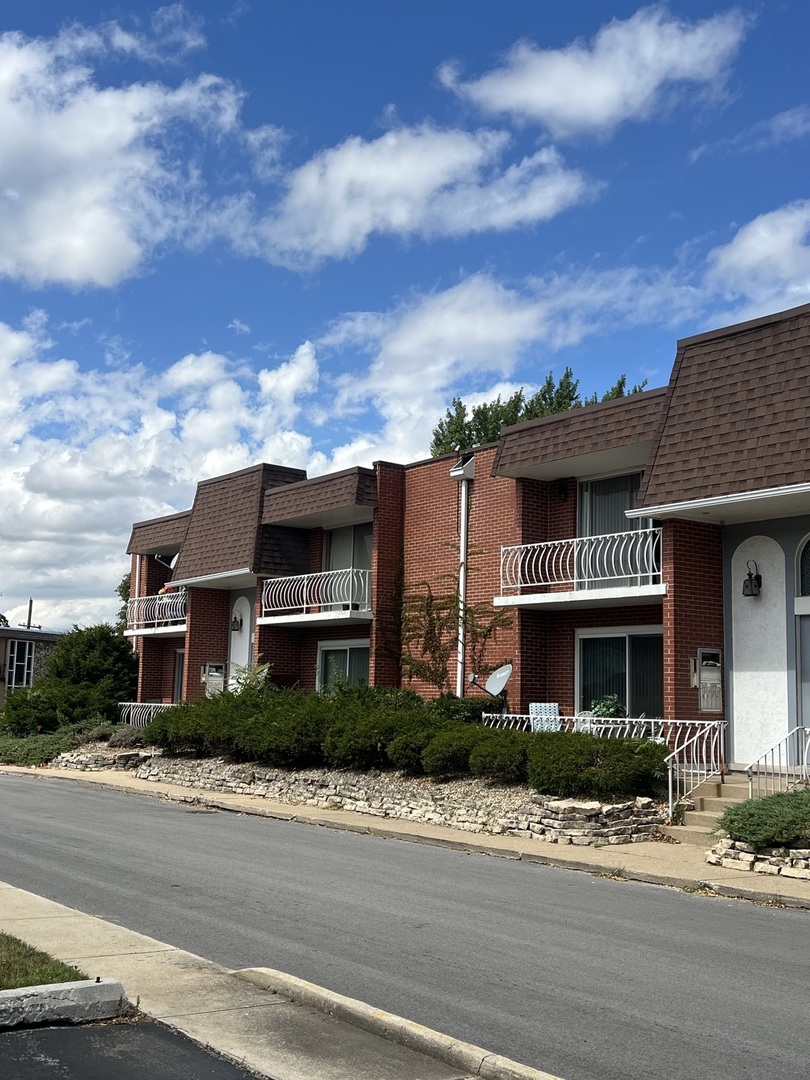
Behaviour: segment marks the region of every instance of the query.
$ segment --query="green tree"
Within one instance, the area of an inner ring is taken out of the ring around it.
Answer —
[[[8,619],[0,612],[0,626],[5,627],[9,627]]]
[[[115,591],[121,601],[121,605],[117,613],[115,627],[117,633],[122,634],[127,627],[127,605],[130,597],[131,579],[131,575],[128,571],[122,578]]]
[[[84,629],[74,626],[73,630],[59,639],[45,662],[43,675],[32,687],[15,690],[6,700],[2,727],[11,734],[23,736],[35,732],[48,732],[64,725],[99,720],[114,722],[118,717],[118,708],[121,701],[132,700],[137,687],[137,662],[127,641],[110,624],[99,624]]]
[[[493,401],[482,403],[469,410],[461,398],[453,398],[451,406],[433,430],[430,452],[433,457],[459,449],[497,441],[502,427],[567,411],[587,405],[624,397],[627,393],[625,375],[621,375],[614,385],[599,399],[596,393],[582,400],[579,391],[579,380],[575,379],[571,368],[567,366],[557,382],[550,372],[537,392],[527,399],[523,387],[504,400],[500,395]],[[634,385],[630,394],[641,392],[647,384],[645,379],[641,384]]]

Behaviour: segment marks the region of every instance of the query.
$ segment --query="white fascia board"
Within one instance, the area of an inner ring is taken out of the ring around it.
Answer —
[[[638,508],[624,511],[628,519],[640,518],[657,518],[695,511],[718,509],[764,500],[775,499],[786,496],[810,496],[810,483],[782,486],[769,489],[761,489],[751,492],[743,492],[694,500],[689,500],[649,507]]]
[[[648,599],[665,597],[668,591],[666,583],[643,586],[627,586],[599,589],[584,589],[561,592],[494,596],[493,607],[549,607],[553,606],[588,607],[622,606],[642,602]]]
[[[245,568],[231,571],[200,576],[191,578],[174,580],[168,582],[172,587],[204,585],[211,582],[220,580],[225,581],[231,579],[248,575],[254,578],[254,582],[256,577],[249,568]]]

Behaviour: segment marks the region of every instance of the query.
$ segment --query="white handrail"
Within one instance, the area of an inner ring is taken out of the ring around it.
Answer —
[[[581,589],[625,584],[648,585],[660,584],[662,579],[660,547],[661,527],[644,529],[501,548],[501,593],[526,587],[569,585]]]
[[[263,615],[267,616],[273,612],[317,610],[328,609],[338,610],[342,609],[366,611],[370,610],[371,574],[369,570],[343,569],[318,573],[271,579],[265,582],[262,595]]]
[[[673,817],[675,805],[712,776],[722,776],[724,771],[723,732],[727,723],[723,720],[686,721],[668,732],[667,743],[673,749],[665,760],[668,771],[668,795],[669,817]]]
[[[750,799],[765,797],[769,795],[788,791],[796,787],[810,785],[810,729],[800,725],[794,728],[782,739],[764,753],[745,769],[748,778]]]

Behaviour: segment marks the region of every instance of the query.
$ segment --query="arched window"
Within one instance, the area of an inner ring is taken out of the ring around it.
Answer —
[[[806,541],[800,556],[799,569],[799,595],[804,596],[810,596],[810,541]]]

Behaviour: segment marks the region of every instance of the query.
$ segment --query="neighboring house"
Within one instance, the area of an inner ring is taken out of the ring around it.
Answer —
[[[41,673],[45,660],[62,634],[33,628],[0,626],[0,711],[4,706],[7,695],[18,688],[31,686]]]
[[[527,711],[530,701],[554,702],[569,716],[605,696],[617,694],[631,715],[686,720],[728,718],[727,760],[749,762],[794,727],[810,704],[810,476],[803,449],[809,419],[810,305],[681,341],[669,386],[506,428],[497,443],[407,466],[384,462],[310,479],[301,471],[265,464],[199,483],[192,510],[134,525],[129,550],[133,558],[128,630],[140,655],[139,702],[190,700],[222,687],[236,670],[266,661],[277,683],[318,689],[338,677],[378,685],[409,685],[428,697],[438,691],[426,683],[402,679],[401,601],[429,587],[439,596],[466,578],[466,603],[486,605],[511,617],[484,652],[489,667],[507,660],[514,664],[508,697],[513,711]],[[468,652],[452,659],[450,688],[463,693],[471,666]]]

